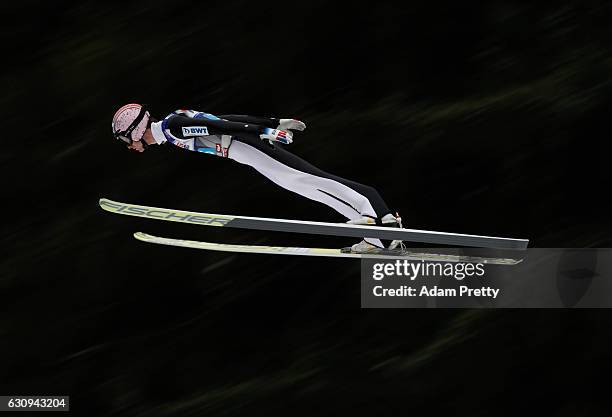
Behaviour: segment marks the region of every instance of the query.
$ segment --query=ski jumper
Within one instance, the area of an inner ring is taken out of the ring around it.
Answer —
[[[277,128],[279,119],[238,115],[223,115],[217,116],[192,110],[177,110],[162,120],[151,124],[151,130],[155,141],[159,144],[167,142],[187,150],[211,154],[231,159],[239,163],[250,166],[279,186],[310,199],[326,204],[350,220],[354,220],[364,216],[380,219],[391,211],[379,194],[374,188],[327,173],[282,148],[281,144],[264,141],[258,136],[267,128]]]

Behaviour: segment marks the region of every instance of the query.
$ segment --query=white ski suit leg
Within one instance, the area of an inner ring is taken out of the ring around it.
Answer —
[[[235,138],[228,151],[228,157],[242,164],[249,165],[276,184],[282,187],[312,200],[320,202],[332,208],[350,220],[358,219],[364,215],[378,218],[390,212],[374,188],[372,188],[328,174],[311,165],[277,146],[273,147],[257,138],[258,142],[246,141],[241,138]],[[379,239],[366,239],[377,246],[383,246]],[[378,212],[373,205],[378,204]],[[364,194],[370,194],[370,198]]]

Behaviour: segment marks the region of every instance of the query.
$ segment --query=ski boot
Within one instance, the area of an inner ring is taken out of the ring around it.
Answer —
[[[382,241],[378,239],[364,238],[362,241],[349,247],[341,249],[343,253],[378,253],[383,252],[386,250],[395,250],[399,247],[403,248],[403,244],[401,240],[393,240],[386,246]],[[393,214],[389,213],[379,220],[373,217],[364,215],[360,218],[348,221],[347,224],[366,225],[380,225],[386,227],[397,227],[402,228],[401,218],[397,212],[395,216]]]

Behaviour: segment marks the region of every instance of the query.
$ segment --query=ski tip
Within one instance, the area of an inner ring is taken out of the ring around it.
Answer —
[[[113,201],[106,198],[101,197],[100,199],[99,197],[99,206],[103,209],[107,211],[111,211],[110,208],[111,207],[113,206]]]
[[[145,233],[141,232],[136,232],[132,235],[138,240],[143,241],[147,241],[151,236]]]

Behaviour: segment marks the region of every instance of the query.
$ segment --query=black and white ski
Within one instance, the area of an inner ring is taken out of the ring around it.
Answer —
[[[133,236],[139,240],[150,243],[214,251],[246,253],[270,254],[346,258],[393,259],[403,259],[415,261],[461,263],[477,263],[495,265],[517,265],[522,259],[478,257],[430,253],[420,253],[403,249],[399,250],[382,250],[377,253],[369,253],[365,254],[345,252],[341,249],[292,247],[248,245],[225,244],[160,237],[140,232],[136,232]]]
[[[390,240],[398,240],[439,245],[458,246],[498,249],[526,249],[529,241],[525,239],[519,239],[462,234],[409,229],[392,228],[376,226],[366,226],[349,224],[253,217],[212,214],[153,207],[117,202],[103,198],[98,202],[104,210],[114,213],[152,219],[186,223],[199,225],[297,233],[340,236],[362,238],[366,237]]]

